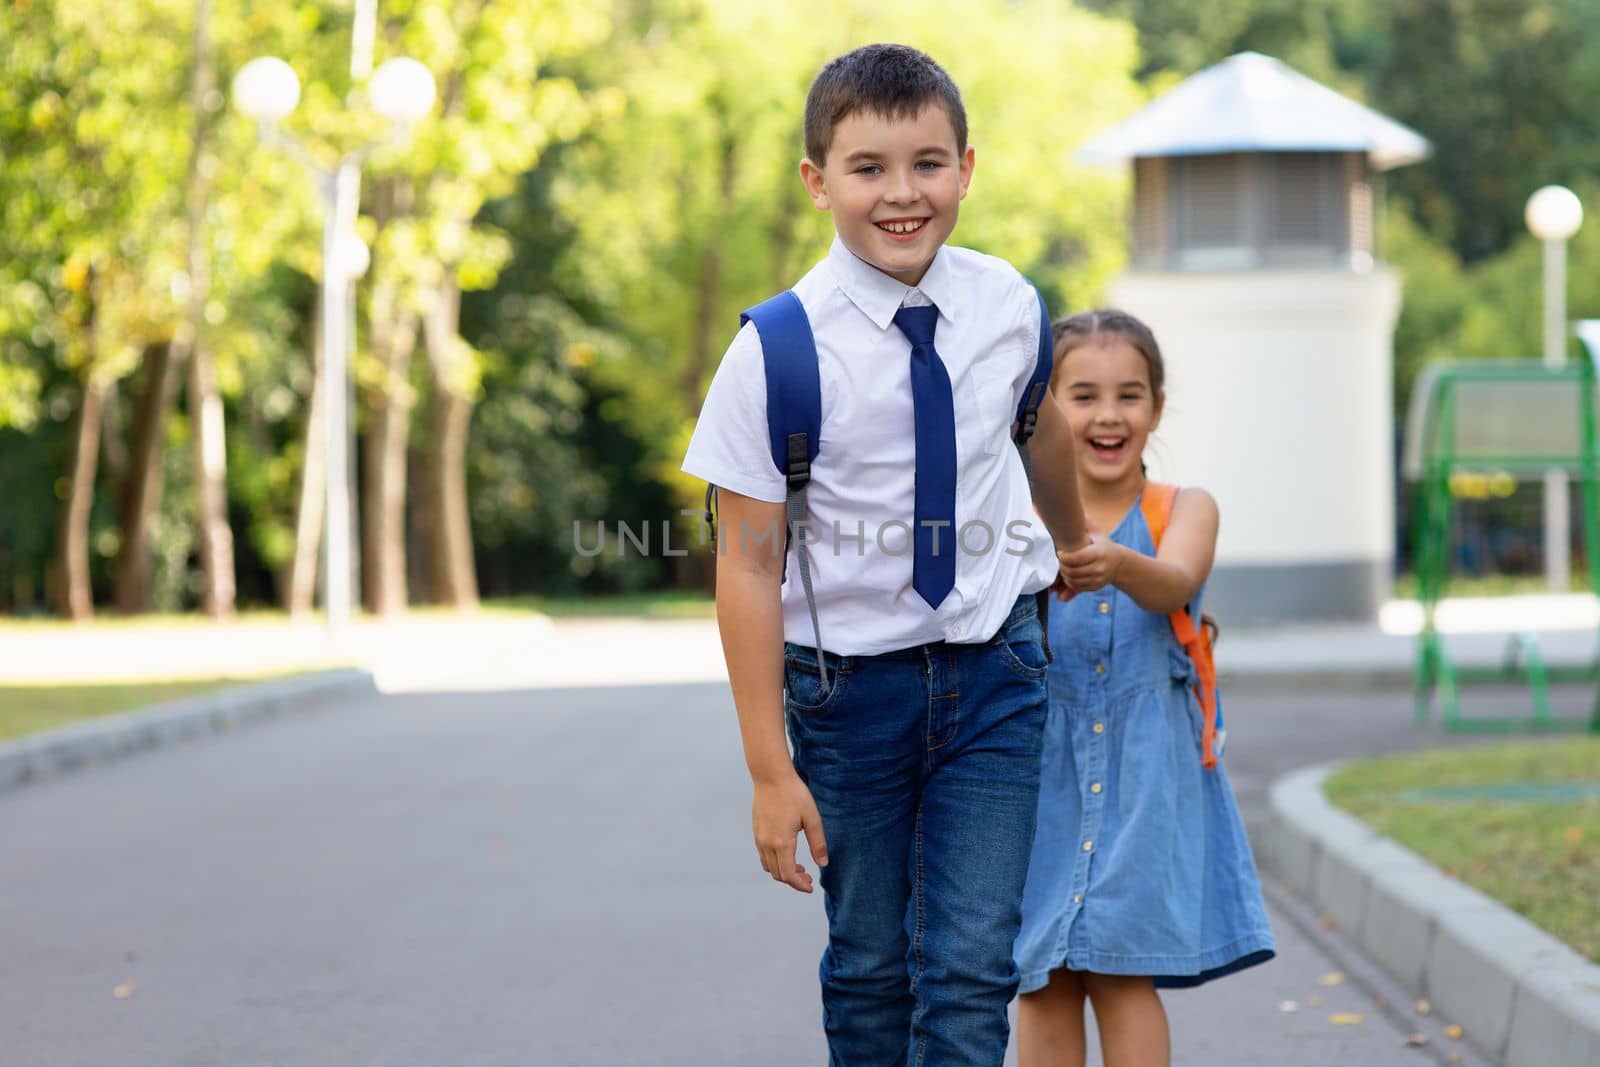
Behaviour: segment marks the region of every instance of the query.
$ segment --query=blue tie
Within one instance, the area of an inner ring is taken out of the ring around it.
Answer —
[[[913,586],[930,606],[936,609],[954,586],[956,566],[955,496],[956,480],[956,451],[952,389],[949,376],[933,344],[938,317],[937,307],[901,307],[894,316],[894,322],[911,343],[910,375],[914,405],[916,464],[915,476]]]

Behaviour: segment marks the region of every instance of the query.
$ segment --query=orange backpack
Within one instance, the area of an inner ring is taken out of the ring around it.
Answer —
[[[1178,642],[1184,649],[1194,666],[1197,679],[1195,690],[1202,712],[1203,723],[1202,742],[1202,766],[1208,770],[1214,769],[1217,763],[1217,752],[1225,735],[1222,731],[1212,644],[1209,634],[1203,626],[1197,626],[1188,609],[1184,608],[1170,614],[1169,619]],[[1141,499],[1141,509],[1155,546],[1158,548],[1168,524],[1178,490],[1177,486],[1147,481]]]

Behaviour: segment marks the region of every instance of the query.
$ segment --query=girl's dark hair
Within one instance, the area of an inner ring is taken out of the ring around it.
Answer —
[[[1102,336],[1112,336],[1125,341],[1137,350],[1146,360],[1153,399],[1159,404],[1163,398],[1165,383],[1165,365],[1159,346],[1150,328],[1131,314],[1115,308],[1103,308],[1056,319],[1052,324],[1053,367],[1051,388],[1055,386],[1054,375],[1071,351]],[[1219,638],[1220,630],[1214,618],[1208,614],[1202,614],[1200,624],[1214,644]]]
[[[1122,339],[1134,347],[1146,359],[1153,396],[1159,402],[1164,392],[1165,366],[1159,346],[1150,328],[1131,314],[1114,308],[1103,308],[1056,319],[1052,325],[1054,368],[1059,369],[1068,353],[1100,336],[1108,335]]]

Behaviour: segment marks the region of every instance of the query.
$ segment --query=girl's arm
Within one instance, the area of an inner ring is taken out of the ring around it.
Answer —
[[[798,833],[803,830],[815,862],[826,865],[826,847],[819,813],[812,797],[795,770],[787,747],[783,705],[783,626],[780,590],[786,531],[784,504],[763,502],[720,488],[718,492],[721,526],[716,571],[716,604],[718,625],[743,742],[744,754],[753,784],[753,831],[762,866],[773,878],[803,892],[812,892],[812,877],[795,859]]]
[[[1113,542],[1102,534],[1091,534],[1091,545],[1077,552],[1061,554],[1062,572],[1073,591],[1084,592],[1114,584],[1145,610],[1162,616],[1186,607],[1208,576],[1212,567],[1219,524],[1219,512],[1214,499],[1205,490],[1192,488],[1179,491],[1162,543],[1153,558]]]

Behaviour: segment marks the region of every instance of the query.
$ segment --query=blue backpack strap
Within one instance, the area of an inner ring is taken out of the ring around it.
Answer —
[[[795,293],[789,289],[741,313],[741,326],[753,321],[761,339],[767,389],[767,411],[772,459],[791,490],[809,483],[810,465],[817,455],[821,421],[820,376],[814,338],[804,308]]]
[[[1035,432],[1039,407],[1047,391],[1053,367],[1053,336],[1049,314],[1044,299],[1035,289],[1040,311],[1040,328],[1035,367],[1019,401],[1012,433],[1031,492],[1034,480],[1028,440]],[[1048,614],[1053,593],[1047,588],[1038,594],[1038,608],[1041,625],[1045,633],[1049,632]],[[1046,647],[1046,660],[1054,660],[1047,642]]]
[[[804,307],[796,294],[789,289],[741,313],[741,324],[753,322],[761,339],[764,365],[771,458],[786,482],[786,518],[789,535],[802,528],[807,519],[807,495],[812,461],[816,458],[820,444],[821,412],[820,370],[815,341]],[[820,627],[804,537],[795,545],[798,568],[813,626],[819,673],[826,693],[831,690],[820,638]]]
[[[1053,365],[1053,340],[1050,316],[1043,297],[1035,291],[1040,310],[1041,324],[1035,369],[1020,399],[1013,427],[1013,438],[1019,448],[1023,448],[1035,431],[1038,409],[1047,390]]]

